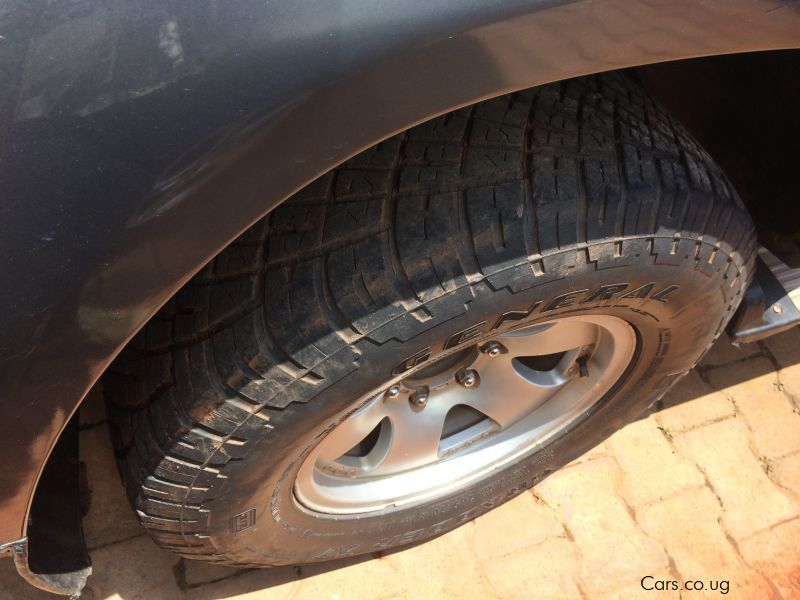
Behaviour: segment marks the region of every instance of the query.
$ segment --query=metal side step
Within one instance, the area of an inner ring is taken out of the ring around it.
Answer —
[[[800,268],[791,268],[764,247],[759,248],[755,276],[736,314],[729,325],[729,332],[735,344],[754,342],[786,330],[800,324]]]
[[[760,247],[758,254],[759,257],[769,269],[787,293],[792,300],[796,308],[800,311],[800,268],[794,268],[790,267],[784,263],[777,257],[764,247]]]

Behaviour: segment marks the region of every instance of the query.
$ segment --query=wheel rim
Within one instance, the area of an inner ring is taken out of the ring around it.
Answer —
[[[300,466],[294,486],[295,498],[308,510],[325,515],[351,515],[400,508],[447,494],[533,451],[560,434],[602,399],[630,364],[637,343],[633,328],[626,321],[605,314],[567,317],[507,332],[479,345],[468,347],[385,387],[382,391],[358,400],[358,408],[329,430]]]

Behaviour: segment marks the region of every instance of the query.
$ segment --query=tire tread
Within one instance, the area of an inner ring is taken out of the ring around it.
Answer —
[[[246,456],[250,442],[270,432],[271,415],[295,402],[308,402],[359,367],[360,347],[414,338],[432,318],[442,322],[461,314],[474,295],[506,288],[511,294],[563,277],[577,264],[593,263],[598,270],[644,261],[695,268],[710,275],[722,273],[729,317],[751,278],[756,243],[749,217],[724,174],[683,128],[637,84],[623,75],[612,73],[561,82],[496,98],[438,117],[366,150],[298,192],[221,252],[170,301],[120,354],[103,378],[115,447],[127,492],[145,528],[160,545],[188,557],[228,563],[206,531],[213,498],[226,484],[226,466]]]

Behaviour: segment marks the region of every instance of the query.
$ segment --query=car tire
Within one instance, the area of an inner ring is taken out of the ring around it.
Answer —
[[[632,79],[620,74],[606,74],[561,82],[499,97],[438,117],[368,149],[297,193],[221,252],[156,315],[119,356],[103,379],[114,443],[127,493],[145,528],[160,545],[188,557],[239,565],[301,564],[392,549],[446,532],[514,497],[597,444],[653,405],[676,380],[692,368],[723,330],[751,279],[756,246],[752,221],[723,173],[682,127]]]

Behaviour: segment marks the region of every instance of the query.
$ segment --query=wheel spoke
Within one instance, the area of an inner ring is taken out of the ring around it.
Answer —
[[[597,341],[597,328],[591,323],[578,320],[567,319],[551,323],[523,329],[503,335],[501,340],[508,350],[507,354],[503,355],[507,360],[516,356],[536,356],[559,353],[593,344]]]
[[[387,416],[386,407],[382,397],[377,397],[342,422],[332,431],[326,437],[319,454],[319,460],[325,463],[330,463],[339,458],[369,435],[382,419]]]
[[[438,459],[438,450],[444,423],[450,404],[442,398],[434,398],[423,410],[413,410],[409,404],[397,403],[390,414],[391,428],[391,441],[385,458],[374,472],[375,475],[405,470],[431,463]]]
[[[472,407],[488,416],[499,424],[504,429],[527,415],[556,395],[567,382],[568,378],[561,378],[552,385],[544,386],[534,384],[524,379],[516,373],[508,366],[498,364],[496,368],[487,369],[482,376],[481,387],[478,394],[462,394],[462,403]]]

